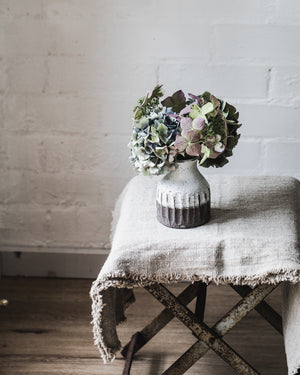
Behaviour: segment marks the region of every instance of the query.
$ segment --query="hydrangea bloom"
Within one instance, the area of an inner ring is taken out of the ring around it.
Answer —
[[[207,92],[198,96],[189,93],[187,100],[181,89],[159,103],[159,99],[163,94],[160,86],[156,86],[153,91],[140,100],[134,111],[133,132],[130,144],[131,154],[130,160],[139,173],[148,174],[159,174],[167,172],[175,167],[177,160],[199,159],[200,164],[205,167],[213,166],[220,167],[228,162],[227,157],[232,155],[232,149],[237,144],[239,137],[237,130],[241,125],[238,121],[239,114],[233,106],[215,97]]]
[[[171,148],[175,142],[176,136],[180,131],[180,125],[176,118],[169,116],[170,112],[168,113],[165,108],[161,108],[157,107],[158,112],[153,111],[148,116],[144,116],[135,124],[131,141],[129,145],[131,149],[131,155],[130,159],[137,171],[146,175],[151,174],[160,174],[168,172],[174,164],[176,151]]]

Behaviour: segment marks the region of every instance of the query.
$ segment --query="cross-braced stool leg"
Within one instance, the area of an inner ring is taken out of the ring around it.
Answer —
[[[198,282],[198,286],[197,297],[196,301],[195,314],[199,319],[203,321],[204,317],[205,308],[207,289],[207,284],[206,284],[202,282]]]
[[[244,375],[258,375],[258,372],[240,356],[227,344],[222,340],[219,333],[211,329],[201,321],[185,306],[181,304],[171,292],[161,285],[157,284],[145,287],[151,294],[174,313],[174,315],[186,325],[202,343],[206,344],[205,346],[212,349],[237,372]],[[219,328],[221,332],[224,329],[225,333],[235,325],[237,315],[242,319],[248,312],[245,305],[242,300],[235,308],[231,309],[229,313],[219,323]],[[252,304],[254,308],[260,301],[256,299],[258,295],[263,295],[262,299],[276,287],[274,286],[263,286],[256,287],[250,295],[249,293],[247,304]],[[184,372],[177,372],[177,374],[181,374]]]
[[[139,331],[132,336],[129,347],[127,352],[126,359],[122,375],[130,375],[130,371],[133,359],[135,346],[138,345],[140,338],[141,340],[141,335]]]
[[[280,315],[267,303],[265,301],[261,301],[255,308],[256,311],[267,321],[282,335],[283,335],[282,326],[282,319]],[[231,286],[240,296],[245,297],[248,295],[251,290],[252,289],[248,286],[232,285]]]
[[[174,318],[174,316],[172,312],[166,308],[154,319],[146,326],[140,332],[140,336],[139,340],[134,348],[134,354],[140,349]],[[180,301],[185,305],[189,304],[197,295],[199,292],[198,283],[193,283],[195,284],[191,284],[179,294],[178,299]],[[124,347],[121,353],[123,357],[126,357],[129,347],[131,341],[129,341]]]
[[[221,319],[212,327],[212,330],[222,337],[231,329],[243,318],[257,306],[258,306],[265,297],[274,290],[276,286],[268,286],[262,285],[253,289],[249,288],[250,291],[245,298],[240,301]],[[198,361],[210,348],[201,341],[198,341],[193,345],[172,365],[165,371],[163,375],[177,375],[182,374]]]

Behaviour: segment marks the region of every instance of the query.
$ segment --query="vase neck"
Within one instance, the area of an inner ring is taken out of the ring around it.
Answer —
[[[183,175],[193,173],[198,171],[199,173],[197,166],[198,160],[196,159],[192,160],[187,160],[178,162],[176,167],[175,171],[172,172],[173,174],[183,176]]]

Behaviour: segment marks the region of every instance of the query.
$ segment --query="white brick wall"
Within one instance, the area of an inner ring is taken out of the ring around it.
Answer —
[[[137,99],[157,83],[163,83],[168,94],[180,88],[198,94],[207,89],[235,104],[240,111],[242,138],[229,165],[221,170],[204,170],[204,173],[249,174],[271,174],[300,176],[299,158],[300,142],[300,2],[296,0],[232,0],[212,2],[201,0],[85,0],[0,0],[0,170],[1,174],[0,197],[0,250],[34,248],[38,246],[70,252],[96,248],[104,249],[108,246],[110,215],[115,199],[133,173],[128,161],[128,145],[131,129],[131,111]]]

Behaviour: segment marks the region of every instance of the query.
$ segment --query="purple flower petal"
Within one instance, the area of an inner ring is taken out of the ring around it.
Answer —
[[[179,121],[181,120],[181,117],[179,115],[175,114],[168,113],[166,114],[170,117],[172,117]]]
[[[177,151],[175,149],[171,149],[168,156],[168,159],[170,163],[174,163],[176,154],[177,154]]]
[[[191,128],[192,123],[192,119],[188,117],[183,117],[181,120],[180,125],[183,131],[184,130],[190,130]]]
[[[195,94],[188,93],[188,96],[192,98],[193,99],[198,101],[199,100],[198,96],[194,95]]]
[[[219,152],[213,151],[210,156],[209,158],[211,159],[215,159],[221,154]]]
[[[177,134],[176,139],[174,143],[174,148],[179,152],[183,152],[185,149],[187,145],[187,142],[185,138],[179,135],[178,136]]]
[[[206,141],[205,144],[206,147],[210,149],[213,149],[214,147],[214,143],[213,143]]]
[[[182,116],[189,113],[191,110],[191,108],[187,106],[188,107],[183,108],[179,113],[180,116]]]
[[[205,120],[203,118],[199,117],[195,119],[192,122],[192,127],[198,130],[203,130],[205,126]]]
[[[200,135],[198,131],[192,130],[188,130],[190,131],[184,131],[183,130],[182,135],[187,141],[192,142],[198,142],[200,139]]]
[[[199,156],[201,153],[201,145],[198,143],[194,144],[192,144],[187,146],[186,151],[187,154],[191,156]]]
[[[201,105],[203,101],[202,99],[195,95],[190,93],[188,93],[188,96],[195,100],[199,105]]]

